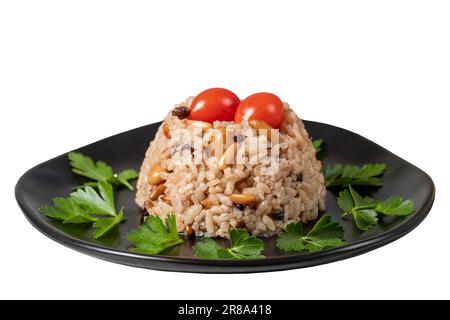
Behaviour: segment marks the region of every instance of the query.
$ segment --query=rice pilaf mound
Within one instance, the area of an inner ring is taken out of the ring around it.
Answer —
[[[164,218],[170,213],[175,213],[178,231],[199,236],[222,237],[228,238],[231,230],[237,228],[244,228],[254,235],[270,235],[280,232],[287,223],[300,221],[304,223],[316,219],[320,210],[325,210],[325,201],[326,191],[319,161],[303,122],[288,105],[284,102],[284,116],[277,138],[271,138],[270,133],[263,134],[245,120],[241,123],[215,121],[213,124],[188,120],[187,115],[192,98],[190,98],[175,107],[163,121],[147,151],[140,171],[137,187],[136,203],[150,214]],[[268,151],[266,156],[255,157],[249,149],[255,148],[255,140],[258,148],[265,145]],[[275,167],[271,155],[278,149],[277,165]],[[224,155],[235,157],[234,161],[224,163]]]

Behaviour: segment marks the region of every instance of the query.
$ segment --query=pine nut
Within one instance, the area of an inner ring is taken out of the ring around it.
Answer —
[[[170,136],[170,130],[167,124],[165,123],[164,122],[162,129],[164,134],[166,138],[169,138]]]
[[[266,135],[269,142],[271,139],[271,129],[273,129],[271,126],[264,121],[262,120],[250,120],[249,123],[250,126],[257,131],[258,134],[261,133]]]
[[[165,189],[165,186],[163,182],[162,184],[158,185],[155,190],[151,193],[150,198],[150,200],[154,201],[161,195],[162,195]]]
[[[222,127],[218,127],[220,128],[216,128],[221,132],[222,138],[222,140],[225,145],[226,141],[226,128]]]
[[[186,124],[196,126],[202,129],[204,131],[213,128],[212,124],[207,122],[202,121],[188,120],[190,119],[186,120],[185,121]]]
[[[213,202],[208,198],[205,199],[200,202],[205,208],[209,209],[213,206]]]
[[[158,185],[160,184],[165,181],[159,176],[160,173],[165,171],[161,166],[160,164],[154,164],[151,168],[147,176],[147,182],[151,185]]]
[[[145,203],[145,208],[148,213],[150,212],[150,211],[153,207],[153,202],[150,200],[146,200]]]
[[[236,148],[236,143],[231,144],[222,156],[219,161],[219,170],[223,170],[228,166],[228,162],[233,162],[234,155]]]
[[[242,204],[247,205],[253,203],[255,200],[256,199],[254,195],[246,194],[231,194],[229,197],[233,203],[238,204]]]
[[[215,128],[219,131],[222,138],[222,144],[225,145],[226,143],[226,128],[222,127],[217,127],[219,128]],[[219,134],[216,132],[214,135],[212,140],[213,142],[220,139]],[[214,157],[216,152],[216,148],[212,148],[210,155]]]
[[[169,196],[165,195],[162,195],[160,199],[164,202],[170,205],[171,205],[171,201]]]

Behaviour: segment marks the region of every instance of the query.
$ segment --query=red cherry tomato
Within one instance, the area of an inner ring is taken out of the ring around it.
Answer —
[[[252,120],[263,120],[273,128],[279,128],[282,122],[284,114],[284,108],[281,100],[276,95],[269,93],[264,92],[251,95],[242,101],[236,111],[235,116],[235,122],[239,123],[243,120],[249,121]]]
[[[203,121],[212,123],[217,120],[220,121],[233,121],[234,119],[235,112],[240,103],[240,99],[232,92],[226,89],[220,88],[211,88],[199,93],[192,102],[190,108],[190,118],[193,120]]]

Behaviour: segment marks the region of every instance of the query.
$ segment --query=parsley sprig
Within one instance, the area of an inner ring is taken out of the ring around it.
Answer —
[[[386,164],[366,164],[361,167],[351,165],[347,165],[335,164],[336,165],[328,166],[324,167],[323,172],[325,179],[325,183],[326,187],[330,187],[339,186],[346,187],[350,185],[373,186],[381,186],[382,182],[380,176],[385,172],[386,168]]]
[[[353,189],[350,184],[349,188],[339,193],[338,202],[339,207],[343,210],[343,217],[348,215],[352,216],[358,228],[364,231],[368,230],[377,224],[379,220],[378,218],[378,214],[395,217],[401,217],[409,215],[415,211],[415,203],[411,200],[405,200],[401,197],[397,195],[392,196],[385,201],[381,201],[368,197],[363,197]]]
[[[89,182],[76,188],[84,187],[86,186],[97,187],[97,181],[101,180],[105,180],[116,186],[123,185],[131,191],[135,188],[128,182],[135,179],[138,177],[138,173],[132,169],[127,169],[122,171],[115,175],[111,166],[102,161],[94,162],[92,158],[77,152],[70,152],[68,155],[69,160],[72,167],[72,171],[77,174],[93,180],[95,182]]]
[[[206,259],[237,259],[239,260],[260,259],[265,257],[261,253],[264,247],[263,241],[254,236],[250,236],[246,229],[235,229],[230,232],[230,247],[224,248],[211,238],[207,237],[198,242],[193,247],[196,257]]]
[[[179,236],[177,232],[176,219],[174,214],[169,214],[165,220],[165,225],[163,222],[158,216],[151,215],[146,218],[143,225],[142,225],[136,230],[130,232],[126,237],[129,241],[134,243],[135,247],[131,249],[131,251],[149,254],[158,254],[170,248],[183,242],[183,241]]]
[[[317,139],[312,141],[313,148],[315,149],[316,153],[317,153],[321,152],[323,148],[324,140],[322,139]]]
[[[41,213],[50,218],[61,221],[64,224],[89,224],[94,228],[93,237],[97,239],[103,236],[113,229],[122,222],[125,221],[123,208],[116,212],[113,186],[122,185],[126,186],[130,190],[134,190],[129,181],[135,179],[138,175],[136,171],[131,169],[124,170],[118,174],[113,174],[112,167],[101,161],[95,162],[89,157],[77,152],[70,152],[68,156],[73,172],[90,179],[96,180],[74,188],[75,190],[69,197],[65,198],[58,197],[53,199],[53,206],[44,206],[38,209]]]
[[[345,245],[347,243],[343,240],[344,232],[342,227],[338,222],[332,221],[330,215],[324,215],[319,219],[310,232],[304,235],[302,222],[291,223],[286,226],[284,231],[280,233],[277,242],[277,247],[284,252],[299,252],[303,251],[316,252],[320,251]]]
[[[64,224],[91,224],[95,229],[92,236],[97,239],[101,237],[125,220],[122,207],[117,213],[114,202],[114,194],[113,189],[110,183],[101,179],[98,183],[98,191],[91,187],[87,186],[74,192],[67,198],[53,198],[54,206],[43,206],[38,210],[46,216],[60,221]]]

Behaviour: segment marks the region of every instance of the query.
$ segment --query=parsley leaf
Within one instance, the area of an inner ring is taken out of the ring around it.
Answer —
[[[110,183],[109,183],[101,179],[98,183],[99,194],[93,187],[88,186],[83,189],[79,189],[72,193],[71,196],[73,200],[87,211],[92,214],[106,215],[117,216],[117,215],[114,203],[114,198],[113,189]]]
[[[125,185],[129,190],[133,190],[134,189],[132,185],[128,182],[135,179],[138,177],[138,173],[135,170],[131,169],[128,169],[124,170],[115,176],[113,180],[113,183]],[[117,183],[115,182],[116,179],[119,182]]]
[[[254,236],[250,236],[246,229],[235,229],[230,232],[230,248],[221,247],[217,242],[210,238],[205,238],[195,244],[193,248],[196,256],[200,258],[209,259],[260,259],[265,257],[261,253],[264,247],[263,241]]]
[[[316,153],[317,153],[321,152],[323,147],[324,141],[323,139],[317,139],[312,141],[313,148],[315,149]]]
[[[214,240],[212,238],[206,237],[205,238],[195,244],[193,247],[196,256],[201,258],[208,259],[220,259],[218,251],[225,250],[222,246],[221,246]]]
[[[58,198],[53,199],[54,206],[44,206],[39,208],[39,212],[50,218],[52,218],[61,221],[65,224],[72,223],[74,224],[91,223],[98,219],[92,217],[71,198]]]
[[[323,174],[325,179],[325,183],[326,187],[328,187],[342,174],[343,170],[343,166],[340,164],[336,164],[332,166],[329,165],[324,167],[323,170]]]
[[[115,185],[123,185],[129,189],[129,190],[133,190],[133,186],[128,181],[133,180],[138,177],[138,173],[132,169],[128,169],[121,172],[117,174],[113,174],[112,167],[102,161],[95,162],[89,157],[78,152],[70,152],[68,155],[69,160],[72,167],[72,171],[77,174],[96,181],[105,180]],[[97,187],[97,182],[91,182],[75,188],[82,188],[88,186]]]
[[[291,223],[286,226],[284,231],[281,232],[277,240],[277,247],[285,252],[302,251],[306,248],[303,241],[303,227],[302,223],[298,222],[299,223]]]
[[[352,215],[357,227],[363,231],[367,231],[378,223],[378,214],[381,214],[389,216],[399,217],[409,215],[415,211],[415,203],[411,200],[405,200],[397,195],[391,197],[383,202],[367,197],[363,197],[354,190],[350,184],[348,189],[340,192],[338,198],[338,204],[343,212],[343,216]]]
[[[93,237],[96,239],[100,238],[111,230],[117,225],[121,223],[121,222],[125,220],[123,211],[123,207],[117,216],[112,218],[106,218],[98,219],[94,222],[93,227],[97,229],[93,232]]]
[[[351,185],[349,187],[349,191],[352,197],[354,202],[354,206],[360,208],[368,206],[369,207],[373,206],[379,203],[378,202],[378,201],[370,197],[364,197],[362,196],[353,189]]]
[[[343,239],[344,231],[341,225],[337,222],[331,221],[331,217],[328,215],[324,215],[314,226],[310,232],[305,236],[303,232],[303,227],[301,222],[293,223],[288,224],[283,232],[281,232],[277,240],[277,247],[281,250],[286,252],[301,251],[306,250],[310,252],[316,252],[345,245],[346,243]]]
[[[115,210],[113,189],[110,183],[103,180],[98,182],[98,192],[93,188],[88,186],[75,192],[68,198],[53,198],[54,206],[43,206],[38,210],[46,216],[61,221],[65,224],[79,224],[92,223],[92,226],[97,229],[93,233],[93,237],[97,239],[101,237],[125,220],[122,207],[118,215]],[[102,215],[111,216],[111,218],[100,218],[92,215]]]
[[[337,200],[339,206],[342,210],[344,216],[350,213],[355,206],[355,201],[354,203],[353,197],[349,190],[345,190],[340,192],[338,197]]]
[[[354,208],[359,209],[371,209],[375,208],[378,203],[379,202],[369,197],[363,197],[354,190],[350,184],[349,189],[340,192],[337,200],[339,206],[342,210],[344,216],[351,213]]]
[[[362,230],[367,231],[378,223],[377,211],[372,210],[377,206],[378,202],[370,197],[363,197],[359,194],[350,186],[348,187],[350,188],[340,192],[338,198],[338,203],[339,207],[343,210],[343,217],[350,214],[352,215],[357,227]]]
[[[336,164],[332,166],[326,166],[323,170],[323,175],[324,173],[326,187],[343,186],[353,185],[376,186],[381,186],[382,184],[380,177],[386,170],[386,164],[366,164],[361,167],[350,165],[343,166],[340,164]]]
[[[409,200],[403,200],[403,198],[397,195],[395,195],[382,202],[378,204],[374,210],[385,215],[390,216],[407,216],[415,211],[415,205],[413,201],[408,199]]]
[[[72,167],[72,171],[77,174],[94,180],[106,180],[113,176],[113,172],[111,167],[104,162],[100,161],[96,163],[89,157],[77,152],[70,152],[68,155],[69,160]]]
[[[130,232],[127,236],[128,240],[134,243],[135,248],[130,249],[131,251],[149,254],[157,254],[162,252],[167,249],[184,242],[179,236],[177,232],[176,220],[175,215],[169,214],[165,221],[165,226],[159,217],[151,215],[146,218],[143,225],[142,225],[136,230]]]
[[[366,231],[370,229],[378,223],[378,221],[377,212],[373,210],[367,209],[363,209],[361,210],[354,210],[352,211],[353,217],[357,226],[360,230]]]
[[[235,257],[239,259],[248,259],[263,258],[260,254],[263,249],[263,242],[259,239],[254,236],[250,236],[248,232],[244,229],[233,229],[230,234],[230,248],[226,250],[228,251]]]

